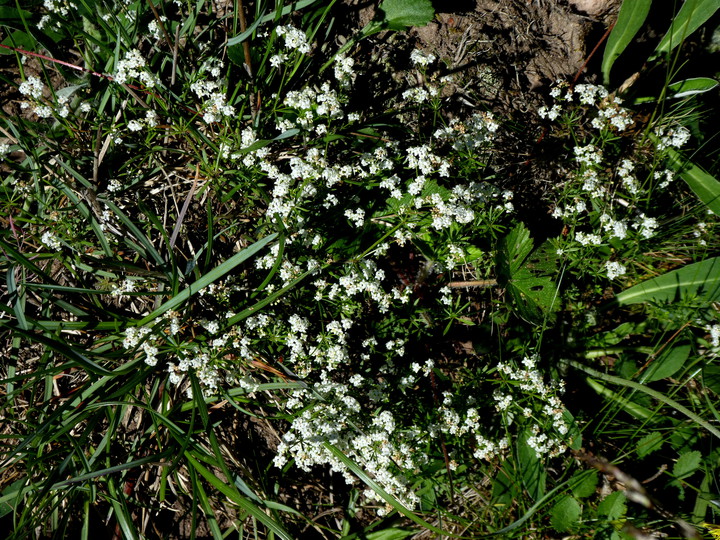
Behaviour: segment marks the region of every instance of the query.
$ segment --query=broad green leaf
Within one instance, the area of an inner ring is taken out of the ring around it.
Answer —
[[[551,320],[559,306],[557,299],[557,287],[552,278],[556,270],[556,256],[549,241],[533,252],[533,243],[528,231],[523,224],[519,223],[503,240],[497,255],[497,263],[498,283],[505,288],[513,300],[519,315],[530,322],[540,323],[547,318]]]
[[[660,357],[655,359],[645,373],[640,378],[640,382],[646,383],[664,379],[670,377],[679,371],[683,366],[689,356],[691,349],[690,345],[679,345],[664,352]]]
[[[651,453],[660,449],[664,441],[662,435],[658,432],[651,432],[644,436],[637,444],[636,450],[638,457],[643,458]]]
[[[703,383],[705,387],[710,389],[717,394],[720,394],[720,366],[718,365],[711,364],[705,366],[702,371],[703,379]]]
[[[17,503],[20,503],[22,499],[22,494],[23,488],[27,480],[25,477],[21,477],[5,488],[0,495],[0,518],[1,518],[10,513],[15,509]]]
[[[605,85],[609,85],[609,78],[611,69],[615,61],[630,43],[642,26],[649,12],[651,6],[652,0],[624,0],[618,15],[617,21],[608,39],[605,49],[602,64],[602,71]]]
[[[498,507],[511,507],[521,494],[518,484],[515,480],[515,476],[513,467],[510,461],[505,461],[494,476],[492,483],[492,496],[493,504]]]
[[[671,302],[692,296],[709,303],[720,299],[720,257],[715,257],[701,262],[690,264],[686,266],[640,283],[618,294],[616,300],[621,305],[626,305],[644,302]]]
[[[435,14],[432,4],[429,0],[384,0],[380,6],[380,10],[384,11],[384,26],[393,30],[403,30],[407,27],[416,26],[425,26],[432,20]]]
[[[578,522],[582,512],[579,502],[573,497],[569,496],[565,496],[558,501],[553,507],[550,512],[551,518],[551,525],[557,532],[565,532]]]
[[[668,94],[670,98],[680,98],[707,92],[717,87],[720,83],[714,79],[703,77],[697,77],[683,80],[669,85],[668,88]]]
[[[625,513],[627,508],[626,505],[626,498],[624,492],[620,491],[617,491],[610,494],[599,503],[597,511],[599,515],[604,517],[609,521],[621,518]]]
[[[517,447],[517,454],[519,465],[521,471],[523,483],[531,498],[536,501],[542,497],[545,493],[546,483],[546,471],[542,460],[538,457],[536,451],[527,443],[531,435],[528,431],[524,431],[518,438]]]
[[[678,479],[686,478],[694,473],[700,466],[702,455],[699,451],[689,451],[680,455],[673,467],[673,475]]]
[[[720,182],[712,176],[693,163],[687,160],[678,152],[671,148],[667,148],[665,151],[668,158],[668,166],[679,174],[703,203],[716,215],[720,215]]]
[[[685,0],[680,10],[672,22],[670,28],[656,48],[654,56],[658,56],[669,52],[680,44],[691,34],[710,18],[720,7],[720,0]]]

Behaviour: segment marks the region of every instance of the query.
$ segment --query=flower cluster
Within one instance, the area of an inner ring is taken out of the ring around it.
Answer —
[[[122,60],[118,61],[113,74],[113,80],[119,84],[126,84],[132,79],[138,79],[148,88],[152,88],[159,84],[158,78],[147,69],[146,61],[138,49],[134,49],[126,52]]]
[[[667,189],[675,175],[670,171],[657,169],[657,157],[652,156],[639,159],[637,152],[628,157],[616,156],[601,136],[592,131],[582,131],[582,126],[588,125],[595,129],[623,132],[635,122],[628,110],[620,107],[618,98],[612,98],[604,88],[593,85],[577,85],[574,89],[560,84],[551,93],[556,102],[551,109],[542,107],[539,115],[553,122],[562,116],[580,132],[575,137],[578,142],[573,150],[578,167],[571,175],[569,181],[561,186],[560,198],[553,211],[552,216],[564,220],[572,234],[567,235],[558,253],[583,253],[582,249],[597,249],[609,245],[617,249],[626,246],[630,251],[640,242],[653,238],[660,226],[659,219],[649,215],[648,197]],[[687,140],[688,130],[679,126],[655,128],[656,153],[670,146],[679,147]],[[611,280],[626,274],[627,268],[622,260],[607,260],[602,269],[595,269],[595,273],[605,272]]]
[[[203,100],[201,111],[203,119],[208,124],[221,121],[224,118],[235,117],[235,109],[227,103],[226,93],[223,80],[219,79],[221,70],[224,65],[222,61],[214,59],[206,62],[204,66],[199,70],[198,74],[200,78],[191,84],[191,89],[197,97]],[[211,78],[204,78],[208,73]]]

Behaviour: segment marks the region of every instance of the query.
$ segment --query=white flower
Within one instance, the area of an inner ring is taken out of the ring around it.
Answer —
[[[56,250],[60,249],[61,245],[60,241],[54,233],[50,231],[45,231],[41,238],[41,242],[51,249]]]
[[[622,275],[626,274],[626,267],[620,263],[616,261],[607,261],[605,265],[607,272],[608,279],[614,279]]]
[[[43,96],[44,85],[41,80],[34,76],[30,76],[22,83],[21,83],[18,89],[20,93],[24,95],[28,95],[35,99],[39,99]]]
[[[418,49],[414,49],[411,53],[410,58],[412,62],[415,66],[427,66],[434,62],[437,58],[432,54],[426,54]]]
[[[304,54],[310,53],[310,46],[307,41],[307,38],[304,32],[290,25],[276,27],[276,34],[284,37],[284,43],[286,48],[295,49]]]
[[[270,57],[269,62],[270,60],[270,64],[273,68],[277,68],[284,64],[284,63],[287,59],[287,55],[280,53],[281,54],[276,54]]]

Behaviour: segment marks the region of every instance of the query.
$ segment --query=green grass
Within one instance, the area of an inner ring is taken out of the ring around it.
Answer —
[[[121,537],[358,538],[639,538],[641,530],[683,539],[707,533],[701,524],[718,522],[717,461],[720,325],[718,318],[717,170],[701,158],[714,143],[704,119],[718,112],[702,98],[715,87],[709,76],[692,85],[668,76],[656,95],[627,94],[622,104],[602,86],[556,84],[544,108],[526,124],[556,150],[546,164],[555,187],[538,192],[530,205],[513,200],[516,188],[495,169],[511,152],[502,133],[518,123],[484,110],[448,110],[442,61],[418,50],[406,61],[401,83],[386,103],[367,95],[365,72],[387,69],[369,62],[361,44],[377,32],[427,23],[433,14],[429,3],[386,0],[376,20],[337,47],[335,39],[342,11],[334,2],[306,1],[284,6],[261,1],[215,13],[213,4],[137,2],[54,4],[60,15],[40,3],[0,9],[7,65],[1,76],[9,100],[0,120],[3,177],[0,215],[2,444],[0,454],[0,520],[10,538]],[[646,20],[624,8],[605,55],[605,78]],[[647,68],[673,71],[683,57],[674,25]],[[712,5],[697,1],[700,12],[679,11],[674,24],[703,24]],[[554,215],[553,227],[544,230],[525,217],[533,213]]]

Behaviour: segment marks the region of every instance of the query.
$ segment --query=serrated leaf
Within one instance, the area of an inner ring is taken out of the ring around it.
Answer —
[[[520,222],[503,240],[497,255],[497,265],[498,281],[507,291],[513,300],[519,315],[528,321],[539,323],[546,319],[552,320],[559,305],[557,301],[557,286],[551,277],[556,269],[556,255],[550,243],[546,242],[538,250],[533,250],[533,242],[526,227]]]
[[[433,19],[435,12],[430,0],[385,0],[380,6],[380,10],[384,11],[384,26],[392,30],[403,30],[408,27],[415,26],[425,26]]]
[[[681,44],[684,40],[710,18],[720,7],[720,0],[685,0],[682,7],[673,20],[669,29],[657,47],[654,56],[656,56],[670,52],[674,48]]]
[[[666,351],[651,364],[649,368],[639,380],[645,383],[659,380],[670,377],[679,371],[683,366],[689,356],[691,349],[690,345],[681,345],[672,348]]]
[[[574,525],[578,523],[582,511],[579,503],[574,497],[566,496],[556,503],[551,510],[551,526],[558,532],[566,532]]]
[[[618,491],[610,494],[598,504],[597,512],[599,516],[604,516],[609,521],[620,519],[625,514],[627,507],[625,493]]]
[[[525,260],[532,250],[533,244],[528,231],[524,224],[520,223],[502,240],[500,251],[500,256],[498,260],[498,276],[500,280],[509,281],[521,268]]]
[[[658,303],[678,301],[685,298],[692,297],[709,303],[720,299],[720,257],[715,257],[701,262],[690,264],[678,269],[640,283],[618,294],[616,300],[621,305],[626,305],[645,302],[654,302]]]
[[[700,466],[702,455],[699,451],[689,451],[680,455],[673,467],[673,474],[678,480],[692,475]]]
[[[707,92],[717,87],[720,83],[714,79],[703,77],[696,77],[683,80],[669,85],[668,88],[670,98],[680,98]]]
[[[588,471],[581,471],[575,474],[571,482],[571,488],[574,496],[578,498],[585,498],[595,493],[598,482],[598,471],[590,470]],[[574,484],[573,482],[578,482]]]
[[[647,433],[637,444],[636,452],[639,457],[642,458],[660,449],[664,442],[661,434],[657,432]]]
[[[602,71],[605,85],[609,85],[609,77],[612,66],[618,57],[630,43],[642,26],[649,12],[652,0],[624,0],[618,15],[617,21],[608,39],[605,49],[602,64]]]

